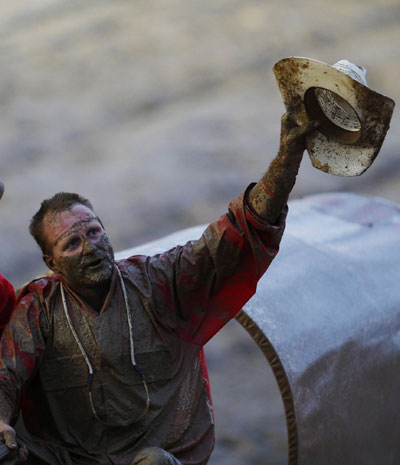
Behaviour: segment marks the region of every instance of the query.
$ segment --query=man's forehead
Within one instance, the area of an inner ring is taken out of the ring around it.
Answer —
[[[60,240],[63,237],[81,229],[86,225],[93,222],[98,222],[99,220],[92,210],[82,205],[78,204],[73,206],[69,209],[58,212],[49,213],[44,220],[44,228],[50,242],[54,244]]]
[[[97,217],[88,217],[90,218],[83,219],[75,223],[69,228],[62,232],[55,240],[54,245],[59,242],[63,238],[80,231],[82,229],[87,225],[90,224],[95,223],[99,224],[99,221]]]
[[[44,219],[44,223],[52,227],[56,227],[61,226],[65,224],[72,224],[84,220],[92,218],[97,218],[93,211],[89,208],[83,205],[79,204],[74,204],[69,208],[60,211],[50,212],[47,213]]]

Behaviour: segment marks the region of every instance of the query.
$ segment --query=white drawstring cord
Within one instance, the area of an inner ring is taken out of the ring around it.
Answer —
[[[131,363],[141,377],[146,394],[146,405],[141,415],[135,420],[138,421],[146,415],[149,409],[150,403],[149,391],[143,374],[136,364],[134,351],[133,328],[128,298],[124,282],[118,266],[116,266],[124,298],[129,331],[130,351]],[[87,365],[89,373],[88,385],[89,395],[89,399],[93,415],[94,415],[97,420],[101,421],[98,416],[95,408],[94,407],[91,390],[91,385],[94,374],[93,366],[84,348],[74,327],[68,311],[68,308],[62,282],[60,282],[60,288],[63,306],[65,315],[70,329]]]
[[[150,398],[148,388],[144,376],[142,372],[136,364],[134,350],[133,327],[129,303],[125,286],[124,281],[118,266],[116,266],[117,271],[119,276],[121,286],[124,298],[127,317],[129,331],[130,347],[131,360],[132,364],[141,377],[142,381],[146,394],[146,403],[144,411],[136,421],[142,419],[147,413],[149,409],[150,403]]]
[[[134,351],[133,328],[129,303],[125,286],[121,273],[118,267],[116,267],[121,285],[122,290],[124,298],[127,317],[129,331],[130,347],[130,351],[131,361],[133,366],[136,366],[135,356]]]
[[[89,373],[88,386],[90,403],[93,415],[98,419],[96,411],[94,407],[92,398],[91,389],[91,385],[94,373],[93,367],[89,358],[73,326],[72,321],[69,314],[62,282],[60,282],[60,288],[64,311],[69,327],[76,341],[83,356],[88,367]]]

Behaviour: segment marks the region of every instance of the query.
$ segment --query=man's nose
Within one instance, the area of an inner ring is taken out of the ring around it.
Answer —
[[[85,238],[86,239],[83,239],[82,247],[82,251],[83,255],[86,255],[92,253],[96,251],[96,245],[89,240]]]

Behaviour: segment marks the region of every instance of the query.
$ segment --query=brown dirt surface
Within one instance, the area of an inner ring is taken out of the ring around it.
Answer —
[[[315,0],[224,0],[216,1],[92,0],[35,0],[0,3],[0,176],[7,187],[0,205],[0,270],[17,286],[44,271],[41,257],[28,232],[28,222],[43,200],[58,191],[76,191],[92,200],[116,250],[131,247],[182,228],[212,221],[225,211],[229,201],[251,181],[258,180],[276,153],[283,103],[271,69],[274,63],[285,56],[305,56],[332,63],[344,58],[367,67],[370,88],[399,101],[400,61],[398,47],[400,32],[400,3],[395,0],[339,0],[335,2]],[[259,350],[235,321],[207,346],[219,435],[212,465],[286,463],[285,427],[281,402],[275,382]],[[338,178],[314,169],[306,155],[291,198],[319,192],[348,191],[376,195],[400,202],[400,127],[400,119],[395,109],[390,130],[378,158],[365,174],[357,178]]]

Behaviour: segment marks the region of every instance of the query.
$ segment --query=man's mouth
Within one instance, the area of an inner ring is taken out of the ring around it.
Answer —
[[[85,267],[91,269],[91,270],[95,269],[101,265],[102,265],[103,259],[101,258],[97,258],[99,259],[94,260],[91,262],[85,265]]]

